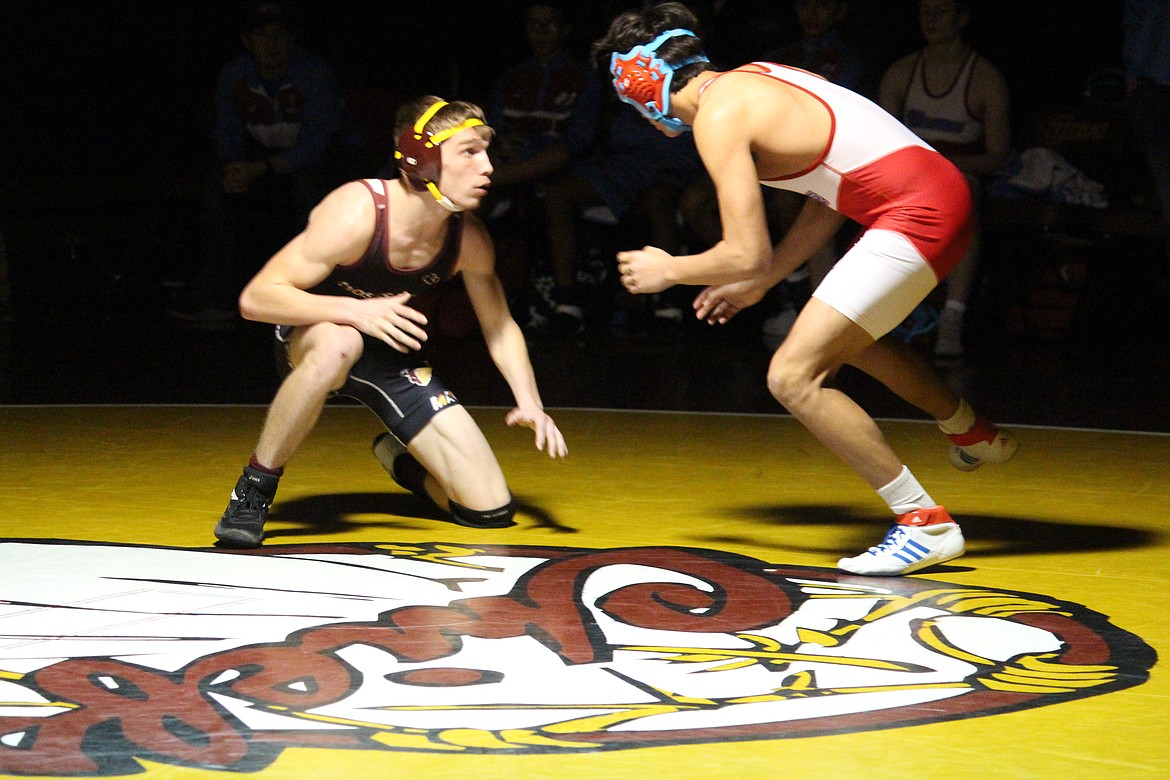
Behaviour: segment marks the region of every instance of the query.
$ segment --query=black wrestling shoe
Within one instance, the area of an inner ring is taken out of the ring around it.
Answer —
[[[264,526],[267,514],[276,493],[279,477],[246,466],[233,491],[227,508],[214,529],[214,534],[224,546],[235,548],[259,548],[264,537]]]

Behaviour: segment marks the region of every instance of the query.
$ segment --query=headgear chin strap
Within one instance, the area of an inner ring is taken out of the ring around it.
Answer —
[[[413,126],[399,136],[394,156],[400,170],[413,188],[420,191],[429,191],[439,204],[451,211],[457,212],[463,210],[440,192],[438,185],[442,167],[440,144],[449,138],[465,129],[485,125],[482,120],[472,117],[453,127],[434,133],[426,130],[426,125],[448,102],[440,100],[423,112]]]
[[[620,99],[638,109],[643,115],[675,132],[689,131],[691,127],[668,115],[670,108],[670,86],[674,71],[691,64],[710,61],[704,54],[693,55],[676,65],[671,65],[656,55],[656,51],[668,40],[680,36],[698,37],[692,31],[684,29],[673,29],[662,33],[650,43],[636,46],[624,54],[612,53],[610,63],[610,71],[614,78],[613,85]]]

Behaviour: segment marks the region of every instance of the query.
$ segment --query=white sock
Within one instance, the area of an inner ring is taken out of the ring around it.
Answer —
[[[938,426],[945,434],[959,434],[966,433],[972,429],[976,422],[976,415],[973,409],[964,399],[960,399],[959,407],[951,417],[946,420],[938,420]]]
[[[896,514],[904,514],[913,510],[931,508],[937,505],[912,474],[907,467],[903,466],[901,473],[891,482],[877,490],[878,494],[884,499],[892,511]]]

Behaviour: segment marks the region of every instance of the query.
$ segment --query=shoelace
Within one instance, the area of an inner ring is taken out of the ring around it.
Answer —
[[[896,549],[907,531],[901,525],[895,525],[887,534],[881,543],[870,548],[869,552],[875,554],[881,554]]]
[[[232,519],[237,522],[258,522],[267,506],[267,499],[258,487],[250,486],[245,492],[243,497],[236,499]]]

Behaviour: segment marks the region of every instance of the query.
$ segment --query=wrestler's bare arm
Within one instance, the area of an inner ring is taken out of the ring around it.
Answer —
[[[367,334],[383,340],[399,351],[418,349],[426,338],[424,315],[407,305],[408,295],[363,300],[345,296],[315,295],[307,291],[328,277],[335,267],[357,263],[369,245],[375,224],[374,204],[367,189],[358,182],[351,182],[330,193],[312,212],[307,227],[275,254],[246,286],[240,297],[240,312],[246,319],[277,324],[299,326],[325,322],[349,325]]]
[[[492,359],[512,391],[517,405],[506,416],[506,424],[526,426],[535,432],[536,448],[547,451],[551,457],[563,457],[568,453],[563,436],[550,416],[545,413],[523,333],[511,315],[502,284],[495,271],[495,258],[492,242],[482,223],[473,215],[467,214],[459,265],[468,294]]]
[[[715,82],[708,91],[703,109],[696,117],[694,130],[696,147],[715,187],[722,229],[721,240],[704,255],[713,272],[694,283],[718,283],[754,277],[765,271],[771,246],[760,182],[761,176],[756,157],[760,134],[758,114],[771,109],[751,105],[752,99],[740,89],[741,85],[732,74]]]

